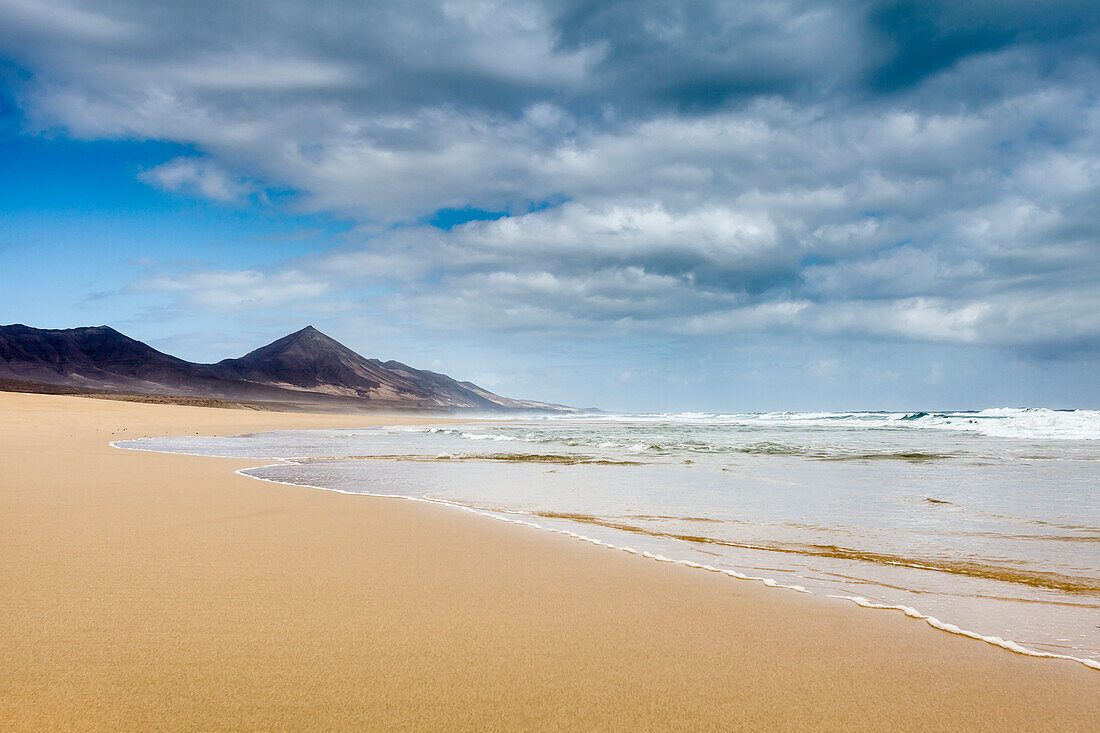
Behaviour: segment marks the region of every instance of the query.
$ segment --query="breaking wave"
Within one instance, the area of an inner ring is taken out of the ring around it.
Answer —
[[[1056,410],[1045,408],[1009,408],[1005,407],[977,411],[911,412],[825,412],[707,413],[692,412],[637,415],[610,415],[570,416],[572,420],[591,422],[607,421],[613,422],[705,424],[752,427],[848,427],[856,429],[927,429],[971,432],[991,437],[1040,439],[1100,440],[1100,410]],[[549,421],[562,418],[548,417]]]

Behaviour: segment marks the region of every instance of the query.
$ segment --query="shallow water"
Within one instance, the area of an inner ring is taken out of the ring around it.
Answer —
[[[969,413],[775,413],[759,415],[698,414],[553,418],[434,427],[265,433],[224,438],[172,438],[129,441],[119,447],[283,460],[245,472],[260,478],[340,490],[441,500],[677,560],[773,581],[820,595],[854,598],[866,605],[900,606],[985,637],[998,637],[1034,651],[1100,662],[1100,411],[1004,410]]]

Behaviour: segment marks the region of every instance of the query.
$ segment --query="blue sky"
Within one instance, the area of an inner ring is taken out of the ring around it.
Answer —
[[[631,410],[910,409],[1029,405],[1100,408],[1100,30],[1090,3],[1031,3],[639,2],[258,3],[0,0],[0,322],[59,327],[106,323],[177,356],[210,361],[237,355],[310,323],[364,354],[446,372],[510,396]]]

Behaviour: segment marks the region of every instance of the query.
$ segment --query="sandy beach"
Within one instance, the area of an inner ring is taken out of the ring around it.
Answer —
[[[1100,674],[1077,663],[1028,657],[939,631],[894,612],[871,611],[651,560],[445,507],[397,499],[353,496],[256,481],[232,472],[254,462],[116,450],[108,442],[126,438],[434,422],[439,418],[297,414],[108,401],[68,396],[0,393],[0,730],[514,729],[518,728],[681,729],[1090,729],[1100,720]]]

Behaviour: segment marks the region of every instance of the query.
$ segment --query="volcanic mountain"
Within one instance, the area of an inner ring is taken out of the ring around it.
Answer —
[[[86,389],[154,395],[257,401],[334,408],[382,408],[491,411],[575,411],[563,406],[501,397],[469,382],[461,382],[439,373],[414,369],[399,362],[365,358],[310,326],[241,357],[212,364],[196,364],[162,353],[107,326],[55,330],[37,329],[18,324],[0,327],[0,378]]]

